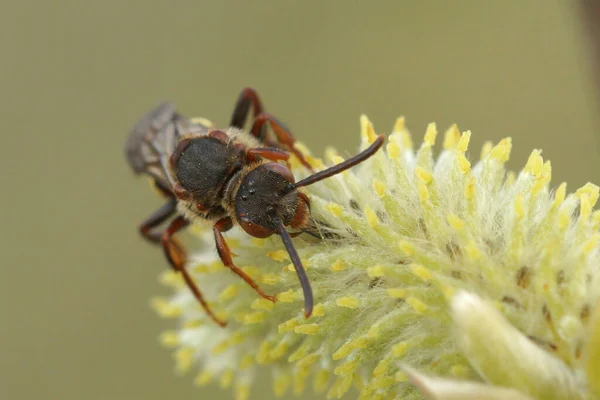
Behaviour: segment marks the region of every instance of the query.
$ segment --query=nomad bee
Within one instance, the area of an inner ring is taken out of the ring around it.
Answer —
[[[280,236],[294,266],[304,293],[306,318],[312,314],[313,302],[311,286],[292,241],[292,237],[306,230],[310,223],[310,200],[299,188],[307,186],[351,168],[375,154],[383,143],[383,136],[378,137],[371,146],[348,160],[296,182],[288,164],[291,153],[311,172],[311,166],[294,146],[295,140],[287,128],[270,114],[264,113],[259,98],[254,90],[247,88],[240,93],[228,130],[212,129],[209,123],[201,120],[190,120],[179,115],[172,104],[162,104],[142,118],[133,128],[125,146],[126,157],[134,172],[149,175],[158,189],[168,200],[139,226],[140,233],[151,242],[161,245],[172,268],[180,273],[192,292],[211,318],[222,327],[226,324],[214,315],[186,268],[186,251],[173,236],[195,219],[214,221],[213,232],[218,254],[224,265],[243,279],[262,297],[274,302],[276,297],[264,293],[250,277],[233,263],[232,254],[222,234],[237,224],[252,237],[265,238],[275,234]],[[252,106],[253,122],[249,133],[242,130]],[[266,127],[271,126],[276,140],[266,137]],[[157,227],[174,216],[162,233]],[[298,231],[290,234],[287,227]]]

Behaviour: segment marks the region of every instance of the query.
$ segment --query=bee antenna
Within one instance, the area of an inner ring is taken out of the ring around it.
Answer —
[[[277,215],[275,209],[268,210],[268,211],[273,223],[276,225],[284,245],[288,253],[293,264],[303,290],[305,302],[305,309],[304,313],[306,318],[311,316],[313,309],[313,295],[311,286],[308,277],[297,252],[293,244],[292,239],[281,220]]]
[[[293,189],[300,187],[307,186],[342,172],[366,160],[376,153],[381,147],[384,141],[384,135],[379,135],[371,145],[366,149],[345,161],[307,177],[294,184],[291,185]]]

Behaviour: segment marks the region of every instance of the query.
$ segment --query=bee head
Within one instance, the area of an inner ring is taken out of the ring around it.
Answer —
[[[279,231],[273,219],[275,215],[285,226],[302,227],[308,218],[308,205],[305,199],[293,185],[295,181],[293,175],[289,169],[281,164],[272,162],[259,166],[248,173],[241,182],[235,197],[235,208],[236,218],[243,229],[252,236],[262,238],[267,237]]]

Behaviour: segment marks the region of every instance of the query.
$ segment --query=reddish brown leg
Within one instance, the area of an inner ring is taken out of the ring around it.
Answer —
[[[159,244],[163,233],[152,230],[160,225],[173,215],[176,210],[176,200],[172,197],[170,200],[145,219],[139,227],[139,231],[142,236],[149,241],[156,244]]]
[[[187,258],[186,253],[182,246],[173,238],[174,234],[186,227],[189,223],[180,215],[171,222],[163,234],[161,240],[164,252],[170,264],[174,270],[180,273],[189,288],[209,316],[215,322],[222,327],[226,326],[226,322],[219,320],[212,311],[192,278],[186,269],[185,265]]]
[[[312,171],[312,167],[306,160],[301,152],[294,147],[295,140],[288,128],[284,126],[281,122],[271,115],[266,113],[261,113],[256,118],[251,129],[251,134],[266,143],[269,142],[262,137],[263,128],[266,122],[268,122],[277,138],[277,141],[287,148],[290,152],[294,154],[305,167]]]
[[[239,268],[233,264],[231,252],[222,234],[232,228],[233,224],[231,218],[227,217],[220,220],[214,225],[213,230],[218,253],[224,265],[232,270],[236,274],[239,276],[249,285],[262,297],[273,302],[276,301],[275,297],[268,295],[262,291],[252,278]]]
[[[245,123],[250,110],[251,105],[253,109],[253,116],[255,117],[264,111],[257,93],[253,88],[244,88],[241,92],[236,103],[231,119],[230,126],[236,127],[242,129]],[[263,128],[260,133],[260,137],[264,137],[265,129]]]
[[[288,160],[290,156],[288,152],[275,148],[251,148],[246,153],[246,157],[249,162],[253,162],[257,160],[257,157],[268,159],[276,162],[281,160],[286,162],[288,165]]]

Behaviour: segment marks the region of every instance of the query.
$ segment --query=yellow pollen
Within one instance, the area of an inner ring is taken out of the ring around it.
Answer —
[[[588,195],[589,197],[590,203],[592,207],[595,205],[598,199],[600,192],[600,188],[596,185],[589,182],[584,185],[584,186],[580,188],[576,191],[576,195],[579,195],[584,193]]]
[[[373,369],[372,376],[375,377],[375,378],[386,374],[389,368],[389,365],[390,361],[386,359],[382,359],[378,364],[374,370]]]
[[[394,378],[395,382],[399,383],[408,381],[408,377],[404,371],[399,371],[395,373]]]
[[[462,174],[467,174],[471,169],[471,164],[464,154],[460,153],[457,156],[457,160],[459,169]]]
[[[417,313],[421,314],[425,313],[428,309],[428,307],[424,302],[417,298],[413,297],[408,297],[407,296],[406,301]]]
[[[299,325],[294,328],[294,332],[299,334],[312,335],[316,334],[318,333],[320,328],[318,324],[314,323],[313,324],[309,324]]]
[[[186,329],[192,329],[197,328],[203,325],[204,323],[205,322],[199,319],[192,319],[188,321],[185,321],[183,324],[183,328]]]
[[[224,389],[229,387],[231,384],[233,380],[234,375],[232,370],[230,369],[226,369],[221,375],[219,381],[220,386]]]
[[[308,354],[309,348],[307,345],[302,345],[291,354],[288,358],[288,362],[294,362],[299,360],[303,358]]]
[[[379,198],[383,198],[385,194],[385,186],[380,180],[376,179],[375,179],[373,183],[373,186],[376,193]]]
[[[396,382],[395,381],[394,377],[388,376],[382,376],[374,379],[370,382],[370,386],[375,389],[381,389],[392,385]]]
[[[344,307],[354,309],[358,308],[360,305],[360,301],[357,299],[353,297],[349,296],[345,297],[341,297],[337,299],[336,300],[336,304],[341,307]]]
[[[419,181],[418,184],[418,191],[420,200],[422,205],[426,204],[429,200],[430,195],[426,185],[423,181]]]
[[[422,265],[418,264],[412,264],[411,263],[410,268],[413,274],[418,277],[422,280],[427,282],[433,279],[433,275],[431,271]]]
[[[580,220],[584,221],[588,219],[591,214],[592,210],[592,206],[589,199],[589,195],[587,194],[581,194],[580,197],[580,217],[579,215]]]
[[[490,157],[491,157],[503,163],[509,159],[512,147],[512,140],[510,137],[501,140],[498,144],[491,149],[490,153]]]
[[[376,214],[369,205],[366,205],[364,209],[364,213],[367,220],[368,225],[372,228],[376,227],[379,223],[379,222],[378,218]]]
[[[297,318],[293,318],[278,325],[278,332],[281,333],[292,332],[294,329],[298,324]]]
[[[394,160],[395,160],[399,159],[400,155],[400,149],[398,145],[395,142],[389,141],[386,147],[387,154],[389,159]]]
[[[173,348],[179,345],[180,343],[179,336],[178,332],[174,331],[164,331],[160,336],[160,341],[162,345],[168,348]]]
[[[475,178],[474,176],[470,176],[465,186],[465,190],[464,193],[465,197],[467,200],[471,200],[474,196],[475,188]]]
[[[493,148],[494,147],[492,142],[488,141],[485,141],[483,145],[481,150],[480,157],[481,160],[485,159],[491,152]]]
[[[281,279],[278,274],[270,273],[266,273],[260,278],[260,282],[269,285],[275,285],[281,281]]]
[[[361,115],[360,119],[361,129],[361,137],[369,143],[373,143],[377,137],[374,130],[372,123],[371,123],[366,115]]]
[[[164,298],[156,297],[151,300],[151,305],[154,310],[162,317],[168,318],[172,318],[177,317],[181,315],[182,311],[179,307],[170,304],[168,300]]]
[[[427,127],[426,132],[424,136],[424,144],[429,146],[433,146],[435,143],[437,132],[436,124],[434,123],[429,123]]]
[[[451,214],[447,216],[447,220],[449,224],[455,231],[462,232],[464,229],[464,222],[459,217],[454,214]]]
[[[212,356],[213,355],[217,355],[222,353],[229,348],[231,344],[229,340],[223,340],[211,349]]]
[[[392,346],[392,354],[396,357],[401,357],[405,355],[408,349],[409,345],[407,342],[401,342]]]
[[[403,116],[401,116],[396,119],[393,129],[393,132],[400,132],[405,130],[406,123],[405,122],[405,117]]]
[[[308,163],[315,169],[323,169],[325,168],[325,164],[323,162],[320,158],[316,158],[309,155],[305,155],[305,158]],[[298,165],[299,167],[300,163],[298,163]]]
[[[412,150],[413,146],[412,139],[411,135],[406,131],[402,131],[401,133],[400,131],[401,139],[401,143],[403,148],[410,150]]]
[[[242,358],[239,365],[240,369],[242,369],[242,370],[250,368],[254,363],[254,358],[251,354],[247,354],[242,357]]]
[[[345,161],[342,157],[338,155],[331,156],[333,164],[339,164]]]
[[[194,381],[195,385],[200,387],[205,386],[210,383],[213,379],[214,375],[211,371],[207,370],[202,370],[196,377]]]
[[[556,207],[561,205],[564,201],[566,197],[566,182],[562,182],[559,186],[556,191],[554,197],[554,206]]]
[[[333,353],[332,358],[334,360],[338,360],[346,357],[353,351],[357,349],[366,348],[369,340],[365,337],[360,337],[351,341],[346,343],[341,346]]]
[[[235,399],[236,400],[248,400],[250,393],[250,386],[247,384],[236,384]]]
[[[284,342],[280,342],[270,351],[269,356],[270,360],[277,360],[284,356],[287,352],[289,348],[288,344]]]
[[[597,210],[592,213],[592,218],[591,216],[593,226],[593,230],[597,230],[600,229],[600,210]]]
[[[571,221],[570,214],[568,210],[560,210],[558,217],[558,224],[559,228],[564,229],[568,227]]]
[[[277,397],[282,397],[290,386],[292,378],[289,374],[280,371],[273,381],[273,388],[274,392]]]
[[[257,363],[262,365],[266,364],[270,362],[270,357],[269,359],[271,346],[268,341],[265,340],[260,343],[259,349],[256,355],[256,359]]]
[[[450,128],[446,130],[444,140],[443,148],[447,150],[450,150],[456,147],[457,144],[461,137],[460,131],[459,130],[456,124],[453,124]]]
[[[585,254],[589,254],[592,250],[596,249],[600,240],[600,234],[596,233],[597,234],[592,235],[588,240],[584,242],[582,249],[583,253]]]
[[[265,244],[265,239],[257,238],[252,238],[251,241],[252,245],[257,247],[259,248],[263,248]]]
[[[415,170],[417,176],[420,180],[426,184],[430,184],[433,180],[433,176],[432,174],[421,167],[417,166]]]
[[[467,131],[463,132],[457,144],[457,149],[458,151],[463,153],[467,151],[469,144],[471,136],[471,131]]]
[[[277,251],[272,251],[267,253],[268,257],[275,261],[279,261],[280,262],[285,260],[288,259],[288,255],[286,251],[284,250],[275,250]]]
[[[307,368],[311,366],[321,358],[321,355],[317,353],[313,353],[306,356],[301,359],[297,362],[298,367],[303,368]]]
[[[313,309],[312,316],[315,317],[320,317],[325,315],[325,308],[323,304],[319,303],[320,304],[315,305]]]
[[[406,241],[400,241],[399,244],[399,249],[405,254],[409,256],[411,256],[415,254],[416,250],[414,246],[410,243]]]
[[[404,299],[409,295],[408,290],[404,288],[389,288],[388,290],[387,288],[387,293],[389,296],[393,298]]]
[[[517,220],[522,220],[525,214],[525,209],[523,196],[519,194],[519,195],[516,196],[514,204],[514,211],[517,217]]]
[[[293,391],[296,396],[299,396],[304,390],[306,380],[310,374],[310,368],[297,368],[293,376]]]
[[[342,260],[338,259],[330,266],[331,270],[336,271],[342,271],[346,269],[346,265]]]
[[[182,286],[184,282],[181,276],[178,272],[169,270],[168,270],[166,271],[165,271],[161,274],[159,279],[160,283],[166,286],[170,286],[176,288]]]
[[[246,326],[247,325],[255,324],[263,322],[265,317],[264,313],[261,311],[255,311],[257,312],[250,313],[245,316],[243,322]]]
[[[278,302],[287,302],[285,303],[293,302],[299,298],[299,295],[292,289],[289,290],[284,292],[278,293],[276,297]]]
[[[273,302],[263,298],[257,298],[252,302],[251,307],[252,309],[259,310],[272,310],[273,306]]]
[[[330,374],[328,370],[326,369],[321,369],[315,374],[313,382],[313,390],[317,393],[322,393],[327,387],[328,381],[329,383]]]
[[[386,275],[386,270],[383,266],[379,265],[375,265],[377,266],[367,267],[367,272],[369,277],[372,278],[382,277]]]
[[[513,171],[508,171],[506,174],[505,185],[506,187],[510,187],[515,184],[516,178],[515,174]]]
[[[340,398],[349,390],[352,384],[353,380],[353,376],[352,375],[348,375],[338,379],[332,388],[332,390],[335,389],[334,394],[335,392],[335,397]],[[328,398],[331,398],[329,392],[328,394]]]
[[[174,352],[174,356],[177,370],[180,374],[186,372],[191,368],[194,354],[194,349],[188,347],[183,347]]]
[[[221,301],[225,301],[229,300],[233,298],[238,294],[239,284],[235,283],[233,283],[226,287],[219,295],[219,300]]]
[[[334,369],[334,374],[338,376],[344,376],[350,374],[352,374],[358,367],[358,362],[355,360],[350,360],[338,366]]]
[[[535,150],[532,151],[525,166],[524,171],[530,173],[534,176],[540,174],[543,164],[543,159],[541,156],[541,150]]]
[[[331,214],[337,217],[340,217],[342,214],[343,210],[342,206],[336,203],[330,202],[332,203],[327,204],[325,207]]]

